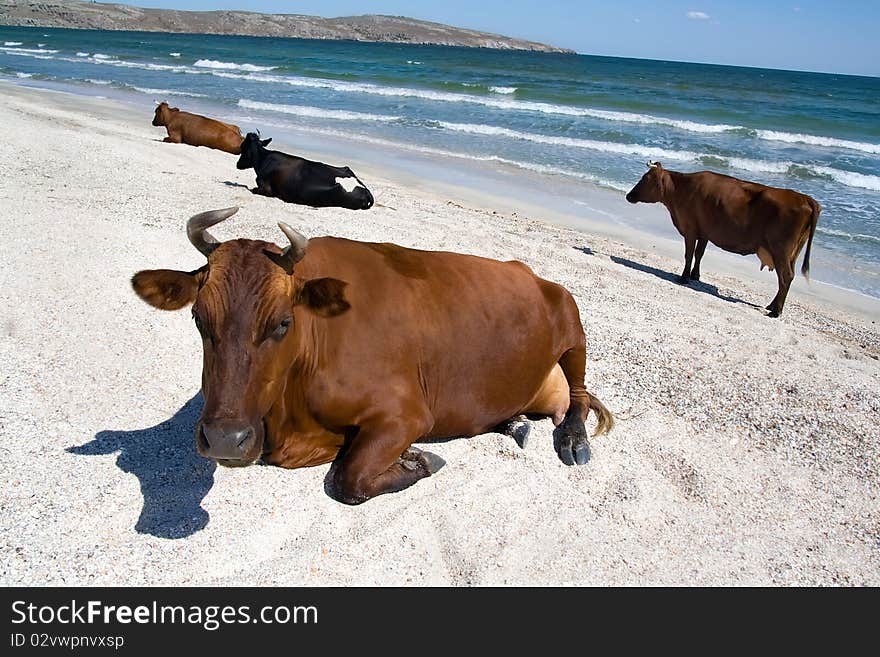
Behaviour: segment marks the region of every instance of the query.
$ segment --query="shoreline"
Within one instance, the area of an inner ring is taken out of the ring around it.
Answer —
[[[377,144],[380,140],[356,135],[344,136],[313,135],[307,128],[298,129],[276,123],[272,118],[249,117],[242,109],[204,101],[200,98],[181,98],[178,102],[192,111],[239,121],[244,132],[262,125],[266,136],[274,136],[272,148],[335,164],[349,164],[356,170],[440,197],[451,197],[478,210],[500,212],[619,241],[625,245],[674,261],[668,273],[676,275],[683,265],[683,240],[674,229],[666,209],[660,204],[631,206],[623,198],[623,192],[608,189],[587,181],[565,181],[556,176],[527,171],[501,163],[478,163],[450,155],[429,154]],[[801,295],[812,303],[826,304],[869,320],[880,319],[880,297],[833,282],[816,279],[816,261],[838,260],[840,255],[814,244],[812,258],[813,279],[807,284],[798,265],[790,296]],[[713,276],[741,278],[748,286],[761,286],[771,299],[777,287],[773,272],[761,272],[758,257],[729,254],[709,243],[706,254],[704,279],[711,282]],[[77,85],[62,82],[9,80],[3,82],[19,88],[65,93],[78,98],[93,99],[133,110],[145,95],[118,89],[106,89],[111,95],[80,93]],[[541,196],[550,206],[523,199],[526,195],[542,188],[561,189],[557,199]],[[144,115],[152,106],[151,101],[143,103]],[[590,216],[575,213],[584,207]],[[476,178],[488,166],[492,170]],[[489,186],[485,191],[476,188],[480,185]],[[243,118],[252,118],[249,125]],[[802,262],[803,250],[797,261]]]
[[[372,158],[348,159],[383,205],[364,211],[310,208],[250,194],[254,171],[238,171],[229,153],[160,142],[165,132],[149,125],[153,109],[5,85],[0,121],[14,127],[0,144],[0,179],[5,239],[0,242],[0,357],[5,365],[0,381],[0,471],[0,585],[361,585],[365,586],[484,585],[880,585],[879,428],[880,334],[876,321],[792,290],[782,318],[769,320],[761,310],[776,281],[754,283],[706,269],[708,281],[685,288],[672,283],[679,260],[611,238],[545,222],[546,214],[517,204],[516,217],[487,196],[471,207],[454,185],[440,194],[423,175],[406,186],[388,178]],[[324,235],[523,261],[540,276],[568,288],[578,305],[587,340],[586,387],[617,415],[614,431],[591,442],[593,459],[581,468],[563,466],[554,451],[552,422],[535,421],[526,447],[497,432],[430,445],[448,465],[409,489],[348,508],[325,494],[326,466],[294,470],[270,467],[224,468],[196,454],[192,431],[200,411],[201,342],[188,311],[164,312],[146,306],[130,289],[131,274],[145,268],[198,269],[205,261],[186,239],[184,224],[193,213],[234,205],[242,210],[215,229],[216,238],[284,239],[275,222],[282,220],[309,237]]]

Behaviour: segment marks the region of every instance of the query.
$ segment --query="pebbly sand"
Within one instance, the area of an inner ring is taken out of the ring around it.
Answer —
[[[716,250],[706,256],[702,284],[686,289],[672,283],[682,261],[665,247],[556,227],[535,207],[513,214],[461,194],[411,190],[380,169],[357,169],[384,206],[365,212],[306,208],[252,195],[253,171],[236,171],[234,155],[159,142],[165,132],[149,126],[152,106],[138,112],[117,103],[2,84],[0,160],[0,304],[0,583],[8,585],[443,585],[880,584],[880,330],[880,301],[810,287],[797,275],[781,320],[766,319],[759,310],[775,293],[774,275],[733,276]],[[249,237],[283,241],[275,222],[284,220],[310,237],[327,234],[525,261],[540,275],[565,285],[579,302],[588,340],[587,386],[617,414],[617,429],[592,443],[593,459],[586,467],[566,468],[553,452],[550,421],[537,422],[525,450],[507,436],[488,434],[429,446],[448,462],[443,471],[400,494],[382,496],[356,508],[336,503],[323,490],[327,466],[295,471],[266,467],[223,469],[196,455],[191,431],[199,411],[200,346],[188,312],[154,311],[132,293],[128,279],[141,268],[195,269],[204,262],[183,233],[186,219],[197,212],[232,205],[243,209],[215,231],[220,238]]]

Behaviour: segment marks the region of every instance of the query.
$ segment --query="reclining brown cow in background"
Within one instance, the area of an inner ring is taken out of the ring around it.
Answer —
[[[239,155],[241,151],[242,135],[238,126],[184,111],[169,107],[167,102],[162,102],[156,108],[152,126],[166,126],[168,136],[162,141],[172,143],[183,143],[194,146],[203,146],[224,151],[232,154]]]
[[[445,463],[439,456],[411,447],[417,440],[478,435],[524,412],[554,418],[558,456],[568,465],[587,463],[590,453],[585,420],[591,408],[599,418],[595,435],[611,430],[613,415],[585,387],[585,337],[576,302],[563,287],[539,278],[525,265],[445,252],[418,251],[386,243],[366,243],[331,237],[307,239],[284,224],[278,224],[291,242],[284,250],[269,242],[239,239],[219,243],[205,229],[234,214],[237,207],[194,215],[186,225],[189,239],[208,261],[197,271],[150,270],[137,273],[131,281],[138,296],[159,309],[176,310],[193,303],[192,314],[203,341],[203,412],[194,432],[199,453],[225,465],[248,465],[262,458],[268,464],[294,468],[324,464],[340,457],[334,474],[335,497],[352,505],[384,493],[399,491],[436,472]]]
[[[781,315],[794,272],[797,257],[806,242],[806,249],[801,272],[808,279],[811,246],[821,208],[818,202],[809,196],[792,190],[775,188],[707,171],[687,174],[664,169],[660,163],[649,163],[649,170],[625,197],[631,203],[663,203],[670,213],[673,223],[685,241],[685,267],[678,281],[683,284],[700,279],[700,263],[709,240],[723,250],[743,255],[758,254],[762,268],[776,269],[779,291],[767,308],[770,318]]]

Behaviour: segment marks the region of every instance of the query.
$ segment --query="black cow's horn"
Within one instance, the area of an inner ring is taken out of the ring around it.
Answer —
[[[187,234],[190,241],[197,250],[207,257],[222,243],[207,232],[207,228],[219,223],[236,213],[240,208],[236,206],[228,208],[204,212],[191,217],[187,223]]]
[[[292,273],[294,265],[298,262],[305,256],[308,245],[308,239],[300,233],[283,222],[279,222],[278,225],[290,241],[290,245],[283,250],[278,262],[289,274]]]

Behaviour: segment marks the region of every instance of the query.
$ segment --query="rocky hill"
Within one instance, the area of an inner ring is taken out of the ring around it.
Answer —
[[[283,37],[458,46],[550,52],[572,52],[565,49],[509,37],[398,16],[371,15],[331,18],[291,14],[266,14],[244,11],[187,11],[143,8],[121,4],[107,4],[74,0],[0,0],[0,24],[16,26],[55,27],[87,29],[200,33]]]

